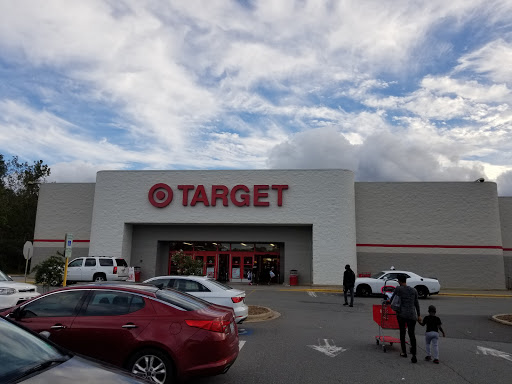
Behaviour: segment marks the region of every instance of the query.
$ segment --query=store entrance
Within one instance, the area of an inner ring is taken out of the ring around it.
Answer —
[[[280,262],[279,255],[272,254],[266,253],[259,253],[254,255],[253,279],[253,283],[258,284],[281,283]],[[270,275],[270,271],[273,271],[276,276],[271,279]]]
[[[257,284],[282,283],[281,276],[280,250],[284,244],[275,243],[235,243],[179,241],[169,243],[169,274],[179,274],[179,266],[172,261],[172,255],[177,252],[182,252],[196,260],[201,261],[203,266],[202,274],[222,282],[241,282]],[[271,280],[271,270],[275,275]]]
[[[219,260],[218,273],[217,280],[221,282],[225,282],[229,281],[229,261],[230,255],[228,254],[219,254]]]

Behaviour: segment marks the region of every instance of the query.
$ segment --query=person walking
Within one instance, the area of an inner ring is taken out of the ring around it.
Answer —
[[[268,285],[269,285],[273,283],[273,280],[276,275],[274,271],[274,267],[271,267],[270,271],[269,272],[269,278]]]
[[[445,337],[445,333],[442,327],[442,323],[439,317],[436,316],[436,308],[434,305],[430,305],[428,308],[429,315],[425,316],[422,321],[419,321],[419,324],[426,327],[425,339],[427,356],[425,358],[426,361],[432,361],[431,352],[431,343],[432,345],[432,354],[434,358],[433,362],[436,364],[439,364],[439,353],[438,346],[439,332],[440,330],[444,338]]]
[[[354,297],[355,274],[352,269],[351,269],[349,264],[345,265],[345,269],[343,277],[344,298],[345,302],[343,305],[353,307]],[[350,296],[351,300],[349,305],[347,295],[348,295],[348,291],[350,291]]]
[[[417,347],[416,349],[415,326],[417,321],[421,322],[420,309],[417,291],[406,284],[407,276],[404,274],[399,274],[397,278],[399,285],[395,289],[391,298],[391,304],[395,296],[398,296],[400,300],[400,306],[397,312],[397,316],[400,332],[401,352],[400,356],[407,358],[405,337],[406,335],[406,326],[408,333],[411,346],[410,352],[412,353],[411,363],[417,363],[416,353]]]

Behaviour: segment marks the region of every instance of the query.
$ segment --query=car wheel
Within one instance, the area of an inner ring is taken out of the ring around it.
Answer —
[[[102,273],[94,275],[93,280],[93,281],[98,282],[106,281],[106,276],[103,274]]]
[[[416,289],[419,297],[425,299],[428,297],[429,292],[427,288],[423,286],[417,286]]]
[[[156,384],[172,383],[174,376],[174,370],[172,362],[166,354],[156,349],[146,349],[138,352],[129,360],[128,367],[130,372],[144,379]]]
[[[371,288],[367,285],[360,285],[359,287],[358,285],[357,292],[358,296],[370,296],[372,292]]]

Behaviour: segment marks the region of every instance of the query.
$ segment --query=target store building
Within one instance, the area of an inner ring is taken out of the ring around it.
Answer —
[[[263,281],[273,267],[279,283],[288,283],[290,272],[297,273],[300,285],[341,285],[345,264],[350,264],[357,273],[374,273],[391,266],[439,279],[443,288],[504,289],[508,287],[512,270],[512,197],[498,197],[496,184],[487,182],[392,182],[386,183],[354,182],[354,173],[347,170],[325,169],[318,170],[132,171],[102,171],[97,173],[96,183],[45,183],[40,189],[34,241],[33,266],[64,248],[65,233],[73,234],[72,258],[84,256],[121,256],[132,266],[140,267],[142,279],[177,272],[170,256],[179,250],[203,262],[204,274],[222,281],[247,282],[248,271]]]

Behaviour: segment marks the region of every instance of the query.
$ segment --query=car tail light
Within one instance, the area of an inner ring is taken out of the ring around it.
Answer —
[[[238,303],[243,301],[244,299],[244,297],[231,297],[232,302],[234,303]]]
[[[186,324],[192,327],[208,330],[214,332],[226,333],[229,328],[230,321],[214,320],[185,320]]]
[[[117,274],[117,266],[114,266],[113,269],[113,274]]]

